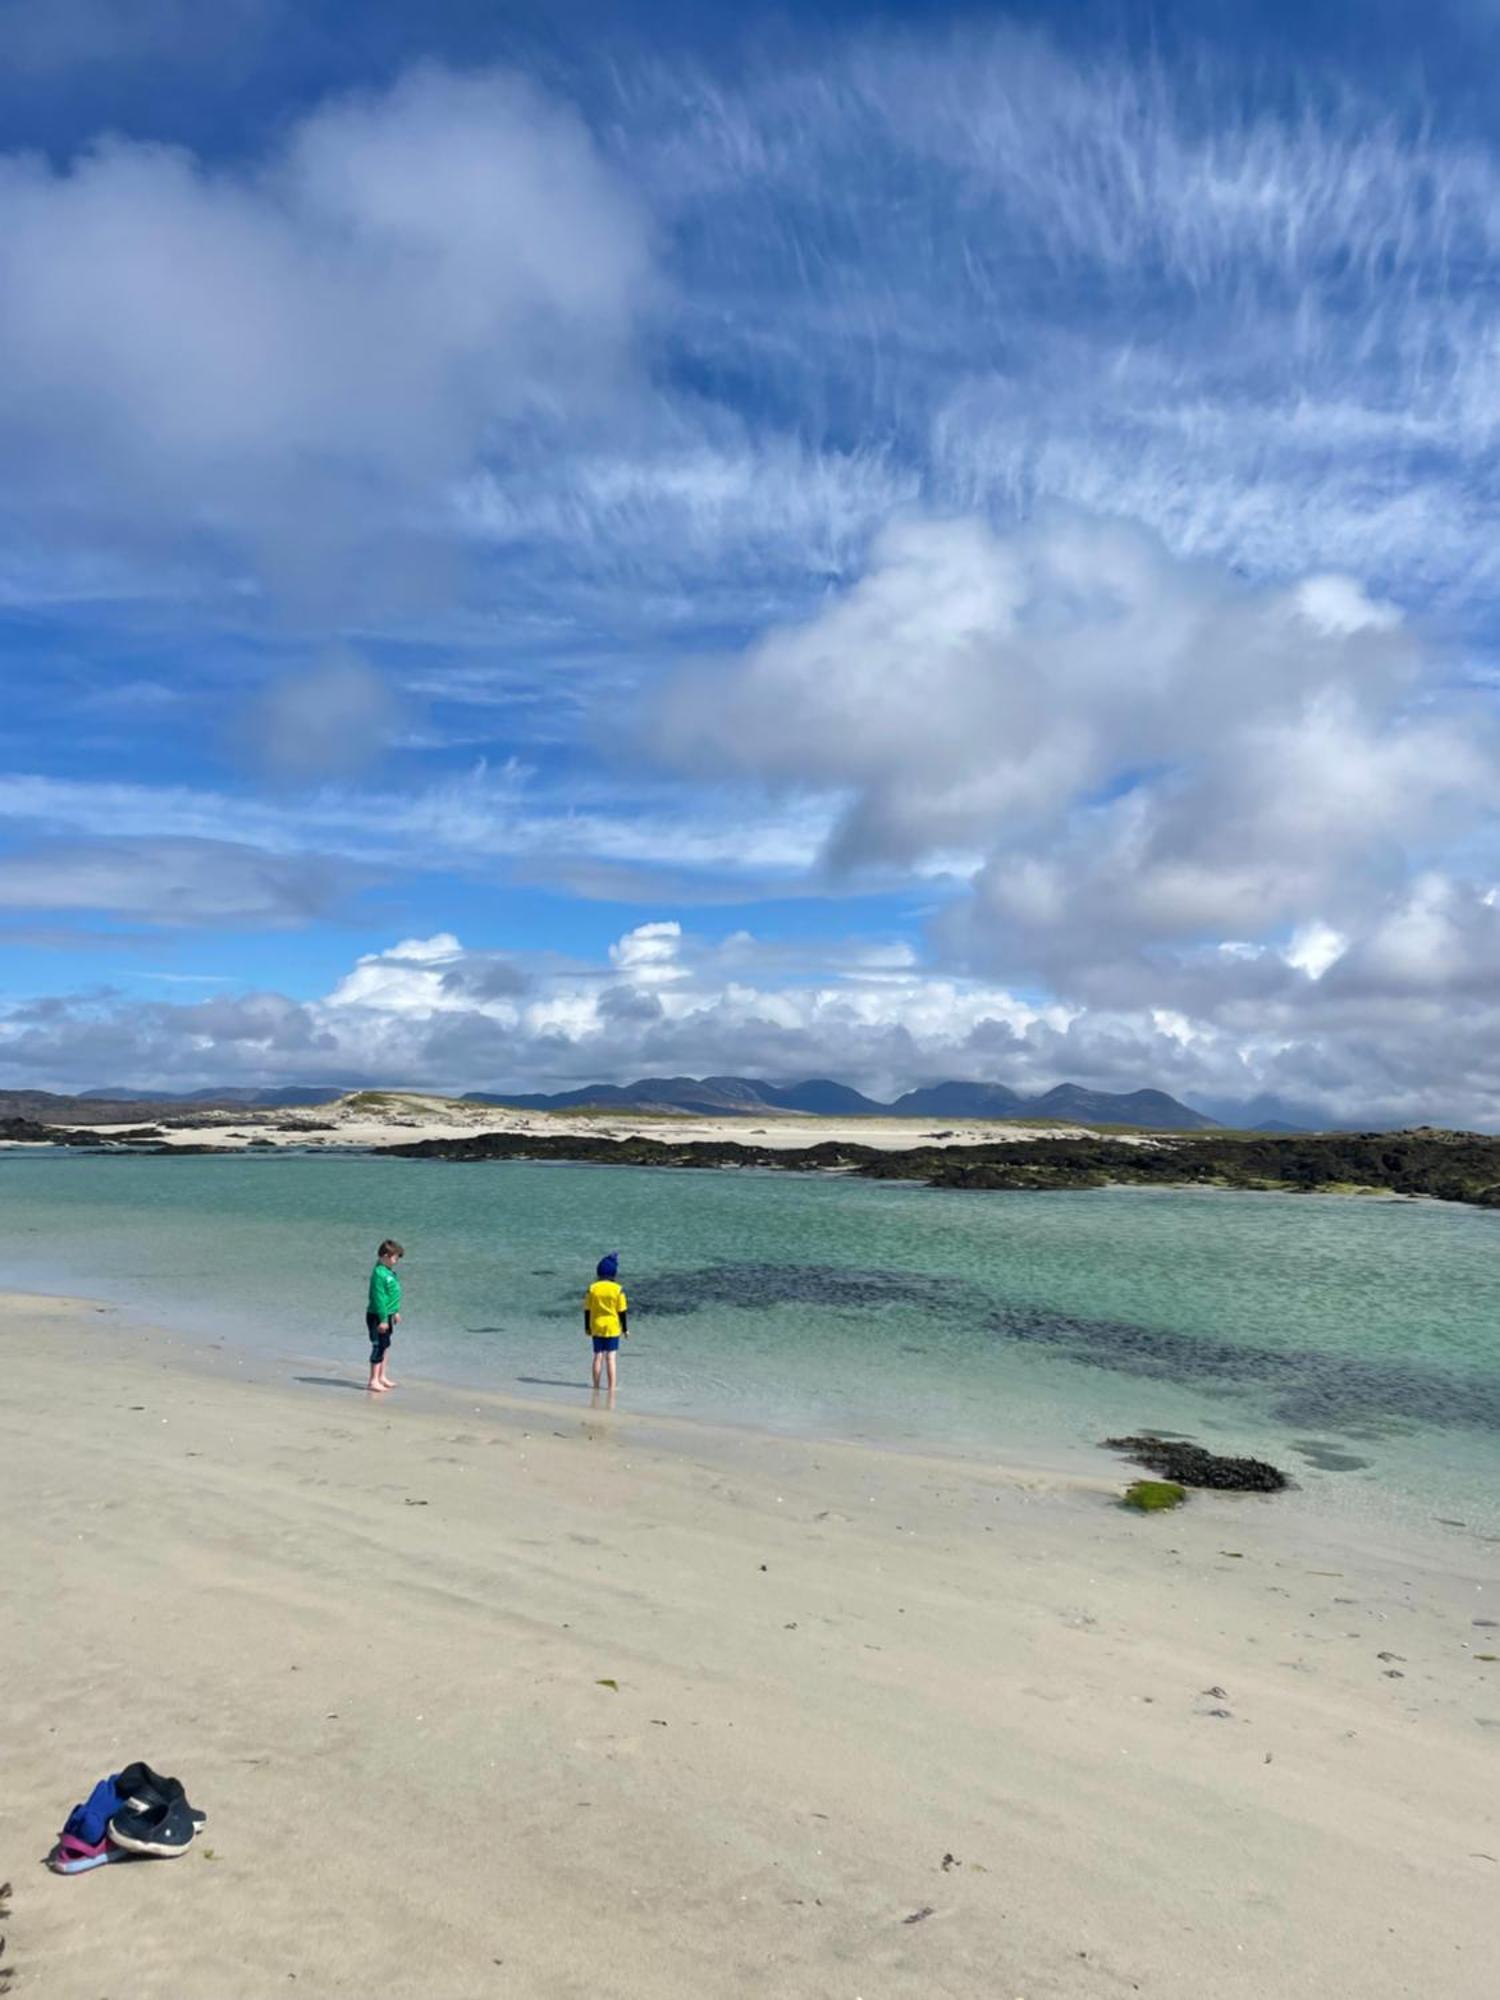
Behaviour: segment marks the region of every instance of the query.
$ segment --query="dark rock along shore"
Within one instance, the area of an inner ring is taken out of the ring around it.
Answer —
[[[894,1152],[833,1139],[804,1149],[774,1148],[751,1143],[523,1132],[470,1134],[367,1149],[382,1156],[461,1162],[532,1160],[655,1167],[845,1173],[866,1179],[920,1182],[934,1188],[980,1191],[1056,1191],[1098,1188],[1110,1185],[1200,1186],[1305,1192],[1361,1190],[1433,1198],[1500,1210],[1500,1138],[1422,1128],[1397,1133],[1155,1136],[1136,1144],[1108,1136],[1064,1137],[973,1145],[922,1145]],[[107,1138],[17,1118],[0,1120],[0,1139],[88,1147],[121,1155],[223,1153],[234,1149],[208,1144],[171,1144],[152,1126]]]
[[[922,1146],[895,1152],[832,1140],[809,1148],[779,1149],[740,1143],[519,1133],[492,1133],[424,1141],[378,1149],[389,1156],[455,1161],[544,1160],[686,1168],[748,1168],[800,1172],[840,1170],[863,1178],[919,1181],[935,1188],[1007,1191],[1085,1189],[1115,1184],[1212,1186],[1299,1191],[1363,1188],[1500,1208],[1500,1138],[1423,1129],[1411,1132],[1257,1137],[1211,1136],[1132,1143],[1110,1138],[1061,1138],[966,1146]]]

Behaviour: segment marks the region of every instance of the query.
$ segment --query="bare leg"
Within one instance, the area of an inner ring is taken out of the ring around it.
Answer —
[[[615,1352],[611,1351],[604,1357],[607,1363],[608,1390],[612,1398],[616,1390],[617,1376],[617,1357]]]
[[[592,1387],[597,1392],[601,1385],[602,1365],[604,1358],[602,1354],[596,1352],[592,1359]]]

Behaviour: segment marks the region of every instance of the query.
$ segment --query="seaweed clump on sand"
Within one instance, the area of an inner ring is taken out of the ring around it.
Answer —
[[[1105,1448],[1124,1453],[1164,1479],[1186,1487],[1271,1493],[1284,1490],[1290,1483],[1286,1475],[1270,1463],[1249,1457],[1218,1456],[1193,1443],[1145,1436],[1105,1439]]]
[[[1169,1510],[1184,1504],[1188,1496],[1184,1486],[1176,1482],[1164,1480],[1137,1480],[1130,1485],[1122,1497],[1123,1505],[1145,1513]]]

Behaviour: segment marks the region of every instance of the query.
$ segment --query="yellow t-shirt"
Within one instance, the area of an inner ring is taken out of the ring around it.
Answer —
[[[625,1292],[615,1280],[596,1280],[589,1288],[585,1298],[585,1306],[589,1316],[589,1329],[592,1336],[598,1338],[618,1337],[621,1332],[620,1315],[627,1311],[628,1303]]]

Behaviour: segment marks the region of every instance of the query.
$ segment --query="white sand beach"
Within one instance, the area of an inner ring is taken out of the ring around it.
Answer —
[[[626,1110],[530,1111],[478,1104],[416,1092],[359,1092],[327,1105],[292,1109],[220,1110],[168,1126],[162,1134],[167,1144],[246,1148],[255,1141],[314,1150],[377,1147],[487,1133],[661,1139],[676,1143],[735,1143],[790,1150],[825,1144],[858,1144],[892,1152],[938,1141],[945,1145],[977,1145],[1090,1135],[1092,1128],[1065,1122],[861,1118],[769,1112],[743,1117]],[[90,1136],[112,1137],[141,1129],[139,1119],[125,1123],[63,1127]],[[1128,1143],[1153,1144],[1154,1134],[1111,1129],[1110,1136]]]
[[[1500,1571],[1495,1548],[1454,1529],[1384,1547],[1337,1535],[1301,1500],[1197,1496],[1182,1513],[1143,1520],[1111,1504],[1126,1475],[1102,1457],[1098,1480],[667,1424],[404,1384],[374,1404],[347,1372],[191,1343],[128,1325],[108,1306],[10,1296],[0,1306],[6,1365],[0,1479],[5,1501],[7,1783],[0,1797],[0,1877],[14,1882],[6,1958],[19,1993],[61,2000],[269,1995],[764,1997],[1216,2000],[1478,2000],[1494,1992],[1500,1663]],[[99,1776],[138,1756],[183,1778],[209,1822],[186,1855],[59,1879],[40,1865],[66,1812]]]

